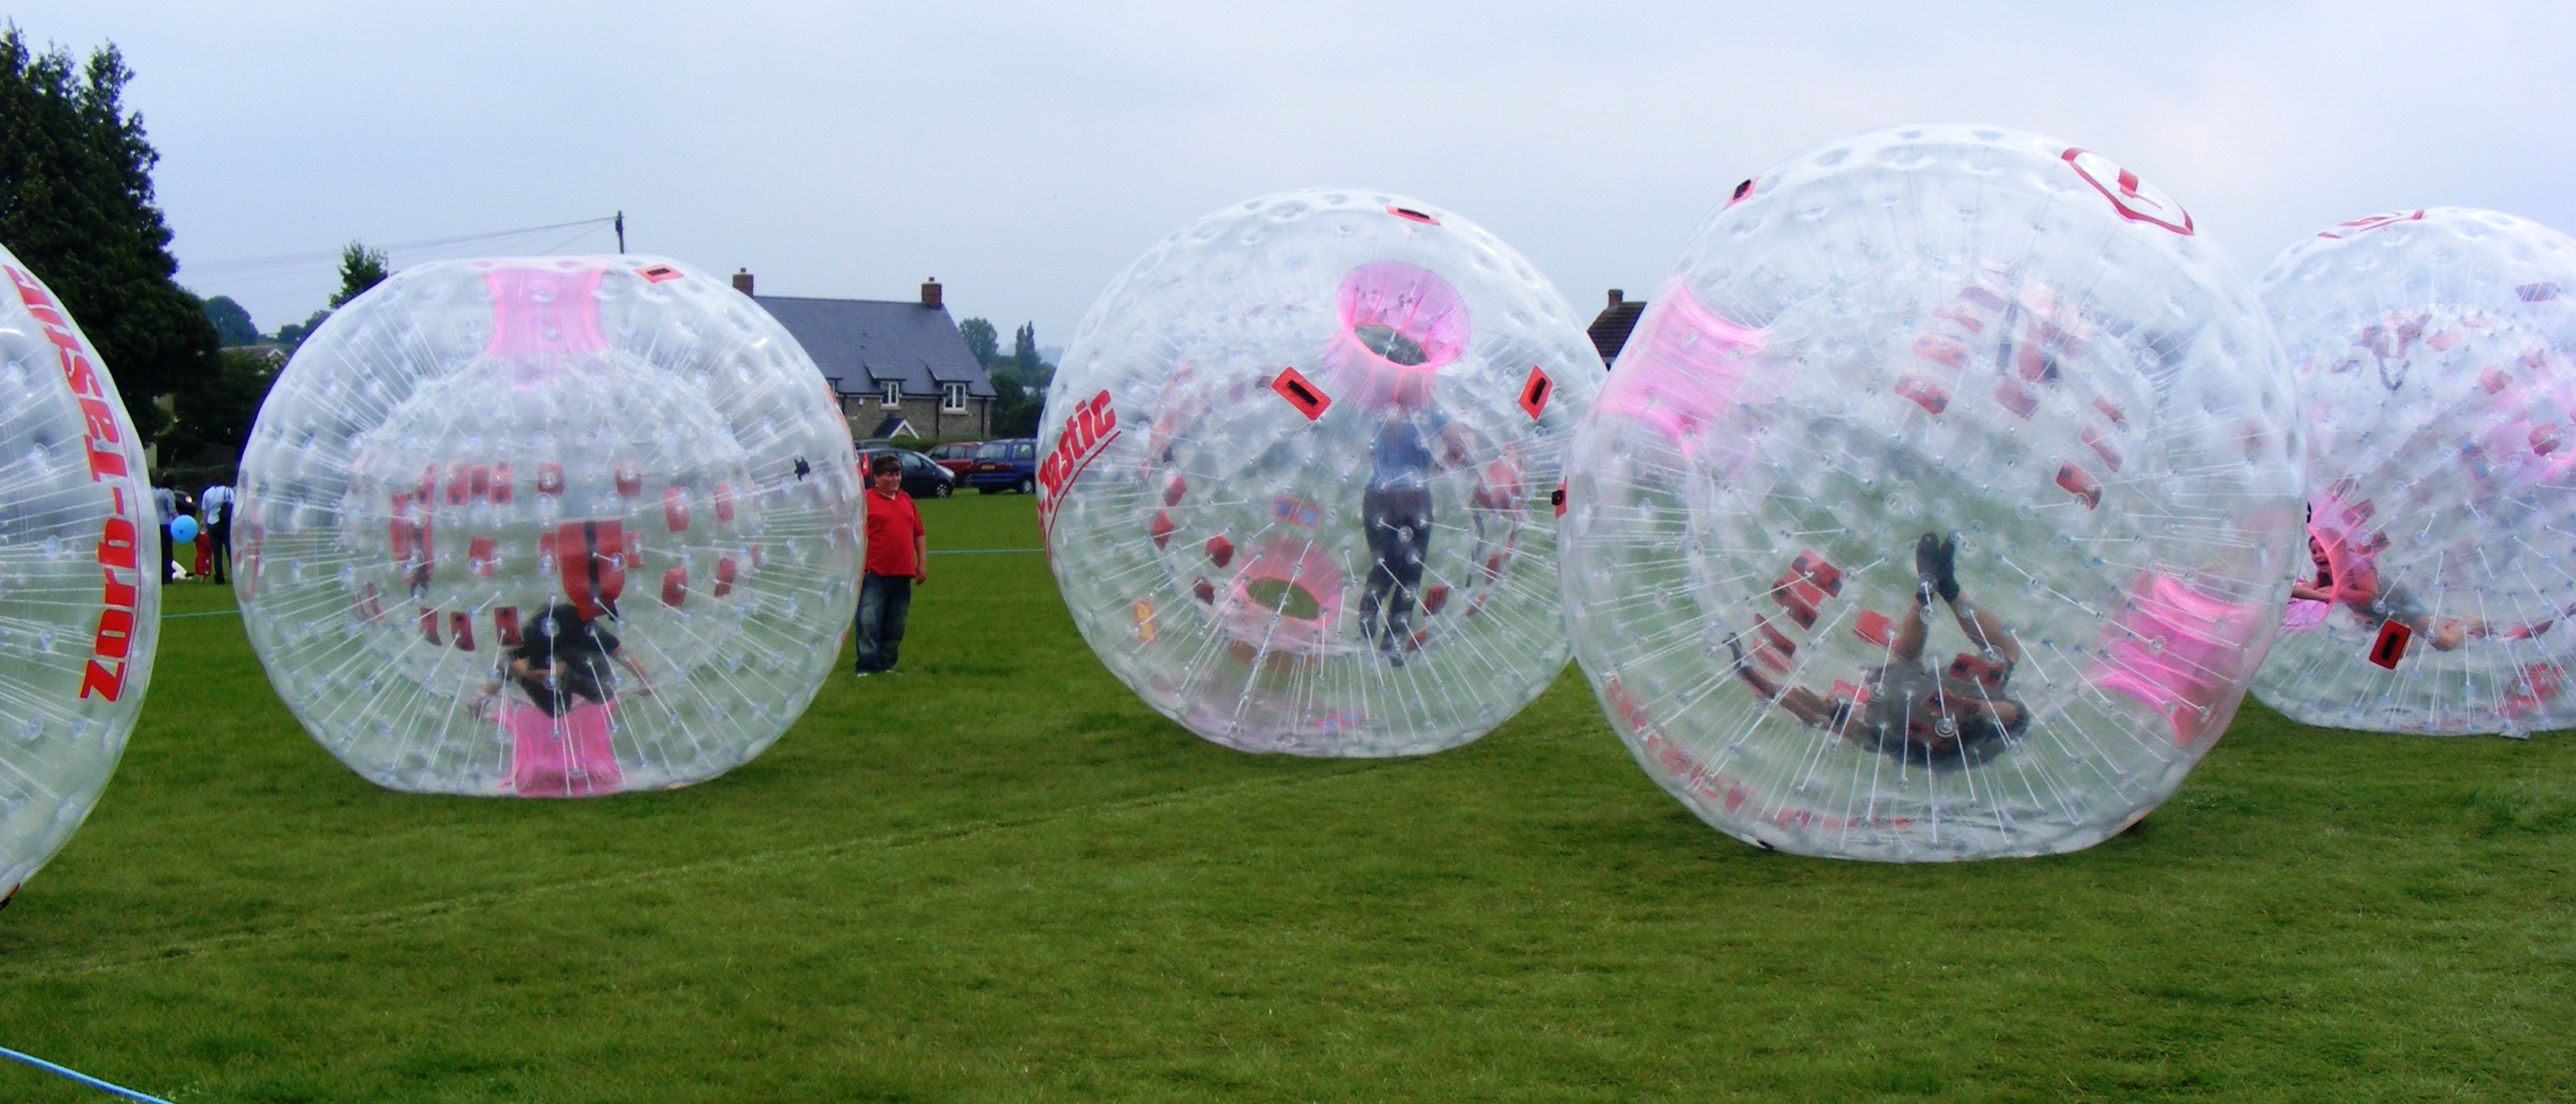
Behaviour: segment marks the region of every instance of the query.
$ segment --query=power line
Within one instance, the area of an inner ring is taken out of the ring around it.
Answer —
[[[505,230],[391,243],[380,247],[386,253],[436,249],[582,227],[584,231],[618,225],[622,234],[622,214]],[[260,268],[300,267],[319,262],[336,262],[342,254],[339,249],[276,255],[182,265],[193,275],[229,275]]]

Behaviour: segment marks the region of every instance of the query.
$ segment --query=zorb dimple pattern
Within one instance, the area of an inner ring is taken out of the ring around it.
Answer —
[[[1745,841],[1801,853],[1900,862],[2073,851],[2117,833],[2168,797],[2225,728],[2276,628],[2300,540],[2299,438],[2281,355],[2251,291],[2172,199],[2102,155],[2026,133],[1956,124],[1882,130],[1816,148],[1747,182],[1703,224],[1627,342],[1569,456],[1561,554],[1566,609],[1577,652],[1614,726],[1649,775],[1711,824]]]
[[[855,452],[828,385],[797,343],[751,300],[692,267],[650,257],[449,261],[406,270],[342,308],[298,351],[267,399],[241,467],[235,584],[249,634],[279,693],[316,739],[371,782],[411,791],[561,797],[688,785],[756,757],[800,714],[830,669],[855,606],[860,544]]]
[[[2310,561],[2300,566],[2308,590],[2291,606],[2287,633],[2255,684],[2262,701],[2305,723],[2374,730],[2447,733],[2526,732],[2576,723],[2565,692],[2576,584],[2576,316],[2576,239],[2525,220],[2490,211],[2435,207],[2355,219],[2291,247],[2268,268],[2257,285],[2295,372],[2308,421]]]
[[[80,825],[110,780],[140,709],[157,642],[160,540],[141,447],[106,366],[46,286],[10,253],[0,249],[0,420],[0,903],[51,858]]]
[[[1204,217],[1158,245],[1111,285],[1083,323],[1051,390],[1040,442],[1040,514],[1055,575],[1080,631],[1108,667],[1155,708],[1207,739],[1246,751],[1379,757],[1434,751],[1471,741],[1510,717],[1554,680],[1568,657],[1554,586],[1554,498],[1563,446],[1598,385],[1601,363],[1561,297],[1521,256],[1461,217],[1394,196],[1362,191],[1311,191],[1268,196]]]

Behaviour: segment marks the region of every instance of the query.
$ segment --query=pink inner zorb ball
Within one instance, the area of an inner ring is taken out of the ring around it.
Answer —
[[[2576,645],[2576,574],[2576,367],[2576,238],[2494,211],[2432,207],[2378,215],[2333,226],[2283,252],[2257,286],[2292,364],[2308,419],[2310,558],[2300,573],[2319,596],[2293,605],[2303,625],[2284,637],[2254,684],[2262,701],[2304,723],[2358,729],[2431,733],[2526,733],[2576,724],[2576,701],[2568,696],[2568,664]]]
[[[107,785],[141,708],[158,638],[160,537],[141,447],[108,370],[68,313],[42,281],[5,249],[0,253],[0,485],[0,674],[0,835],[0,903],[66,844]]]
[[[2300,439],[2281,355],[2252,291],[2171,197],[2099,153],[2003,128],[1943,124],[1878,130],[1810,150],[1748,181],[1700,227],[1626,344],[1570,454],[1560,568],[1575,651],[1618,733],[1651,777],[1713,826],[1750,843],[1807,854],[1892,861],[1954,860],[2077,850],[2122,830],[2167,798],[2226,727],[2278,625],[2300,539]]]
[[[800,714],[830,670],[855,607],[861,539],[854,448],[829,386],[794,339],[747,297],[694,268],[659,258],[623,256],[450,261],[410,268],[342,307],[298,350],[265,403],[241,467],[235,584],[250,637],[278,692],[314,737],[362,776],[391,789],[558,798],[677,786],[713,777],[758,755]]]
[[[1111,671],[1157,709],[1207,739],[1242,750],[1324,756],[1383,756],[1431,752],[1473,740],[1507,719],[1556,679],[1568,656],[1554,588],[1554,496],[1562,447],[1598,384],[1602,365],[1566,303],[1525,260],[1471,222],[1401,197],[1362,191],[1309,191],[1268,196],[1204,217],[1158,245],[1110,286],[1085,320],[1051,388],[1040,440],[1039,509],[1053,570],[1079,630]]]

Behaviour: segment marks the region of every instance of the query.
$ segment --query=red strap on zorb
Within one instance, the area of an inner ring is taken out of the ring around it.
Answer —
[[[1535,420],[1541,417],[1552,394],[1552,381],[1538,366],[1533,366],[1526,380],[1519,398],[1519,405],[1529,417]]]
[[[1332,402],[1329,395],[1293,368],[1283,368],[1271,382],[1271,388],[1311,421],[1319,419]]]
[[[625,538],[620,520],[567,522],[556,530],[556,552],[565,595],[585,621],[616,612],[616,600],[623,594]]]
[[[2392,620],[2383,622],[2379,633],[2368,654],[2369,661],[2386,669],[2394,670],[2402,659],[2411,640],[2412,630],[2404,624]]]

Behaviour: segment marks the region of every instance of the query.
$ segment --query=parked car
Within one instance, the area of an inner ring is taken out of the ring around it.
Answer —
[[[878,455],[894,455],[902,465],[901,490],[915,498],[945,498],[954,492],[955,478],[949,471],[918,452],[887,448],[872,448],[860,453],[860,464],[863,472],[869,469]]]
[[[948,470],[952,475],[962,478],[973,466],[975,455],[983,442],[952,442],[935,446],[927,451],[926,455],[935,463]]]
[[[973,464],[966,476],[966,483],[984,494],[994,494],[1008,489],[1030,494],[1035,488],[1036,440],[1028,438],[984,442],[978,447]]]

